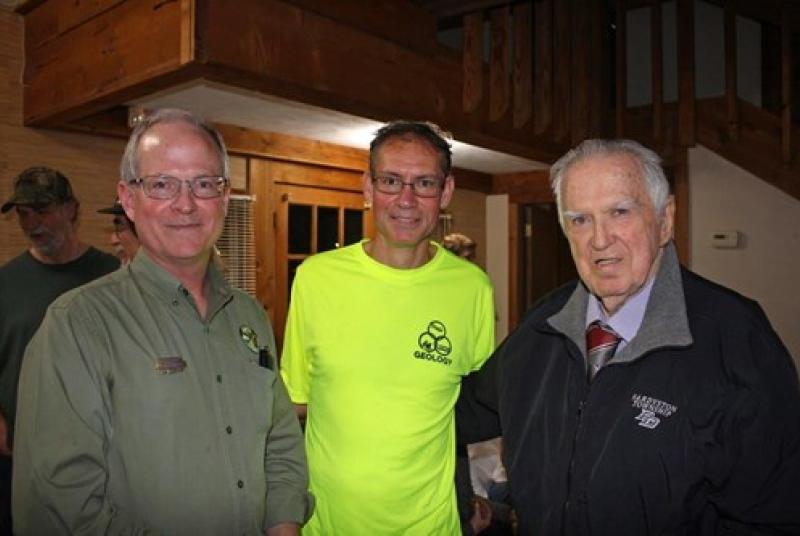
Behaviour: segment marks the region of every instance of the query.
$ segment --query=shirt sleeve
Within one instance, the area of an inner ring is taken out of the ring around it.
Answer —
[[[290,305],[285,328],[283,348],[281,356],[281,374],[290,398],[293,403],[300,404],[308,404],[309,390],[309,369],[310,365],[306,347],[305,334],[303,297],[304,293],[303,276],[303,267],[301,266],[298,271],[292,286]]]
[[[53,305],[27,348],[23,362],[20,380],[13,476],[13,515],[16,534],[27,535],[74,533],[95,534],[154,534],[145,527],[135,526],[120,514],[109,501],[105,492],[108,470],[105,448],[111,435],[110,392],[104,375],[96,361],[102,351],[93,344],[104,337],[91,332],[92,321],[77,312]]]
[[[471,372],[480,369],[493,352],[495,345],[495,310],[493,290],[490,283],[487,282],[484,286],[479,294],[477,303],[475,309],[475,316],[474,320],[475,326],[474,330],[476,334],[474,357]]]
[[[314,506],[313,498],[308,491],[308,476],[303,437],[294,409],[288,397],[280,376],[276,376],[273,386],[273,410],[272,427],[267,437],[266,447],[265,466],[268,493],[264,529],[283,523],[292,522],[303,525],[310,517]]]

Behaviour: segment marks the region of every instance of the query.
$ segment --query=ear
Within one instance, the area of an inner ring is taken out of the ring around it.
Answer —
[[[369,172],[365,172],[362,176],[362,190],[364,196],[365,204],[371,207],[373,204],[373,196],[374,192],[373,187],[374,187],[373,183],[372,178]]]
[[[455,184],[454,176],[450,173],[445,179],[444,185],[440,200],[440,209],[445,209],[449,204],[452,198],[454,192]]]
[[[227,187],[224,191],[222,195],[223,199],[222,198],[223,206],[223,212],[224,216],[227,216],[230,197],[230,187]]]
[[[674,220],[676,207],[675,204],[675,200],[673,195],[669,195],[664,209],[662,219],[660,225],[659,245],[662,247],[666,245],[673,237],[674,229]]]
[[[117,195],[120,203],[127,216],[130,220],[135,222],[134,195],[133,189],[129,185],[122,181],[117,182]]]

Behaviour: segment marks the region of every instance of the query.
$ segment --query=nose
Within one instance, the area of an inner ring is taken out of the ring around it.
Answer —
[[[609,246],[611,242],[611,234],[605,222],[598,218],[596,218],[593,223],[591,244],[594,249],[601,250]]]
[[[190,213],[196,208],[196,204],[194,196],[188,183],[184,182],[181,182],[180,188],[177,196],[173,199],[172,206],[175,209],[181,212]]]
[[[410,207],[416,205],[418,199],[414,189],[413,183],[403,183],[402,188],[398,195],[398,202],[401,206],[406,207]]]

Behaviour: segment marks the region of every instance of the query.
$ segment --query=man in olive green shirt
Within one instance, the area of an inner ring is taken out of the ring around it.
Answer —
[[[51,307],[27,350],[21,377],[13,489],[14,530],[16,534],[130,534],[213,535],[242,534],[295,535],[312,510],[300,427],[274,364],[274,337],[263,310],[254,300],[228,285],[210,261],[213,244],[221,231],[229,197],[224,143],[216,131],[185,112],[163,109],[136,126],[123,156],[118,194],[128,216],[136,223],[142,248],[129,266],[59,298]]]

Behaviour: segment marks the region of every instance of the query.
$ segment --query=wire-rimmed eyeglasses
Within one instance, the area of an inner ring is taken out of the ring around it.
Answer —
[[[228,178],[221,176],[200,176],[189,179],[182,179],[167,175],[149,175],[130,180],[128,184],[141,186],[145,195],[151,198],[164,200],[173,199],[179,195],[182,183],[185,183],[196,198],[209,199],[221,196],[228,184]]]
[[[404,182],[399,177],[388,175],[380,175],[372,179],[375,186],[379,192],[391,195],[396,195],[402,192],[403,187],[409,186],[417,197],[436,197],[442,192],[443,186],[443,181],[436,177],[418,177],[410,182]]]

